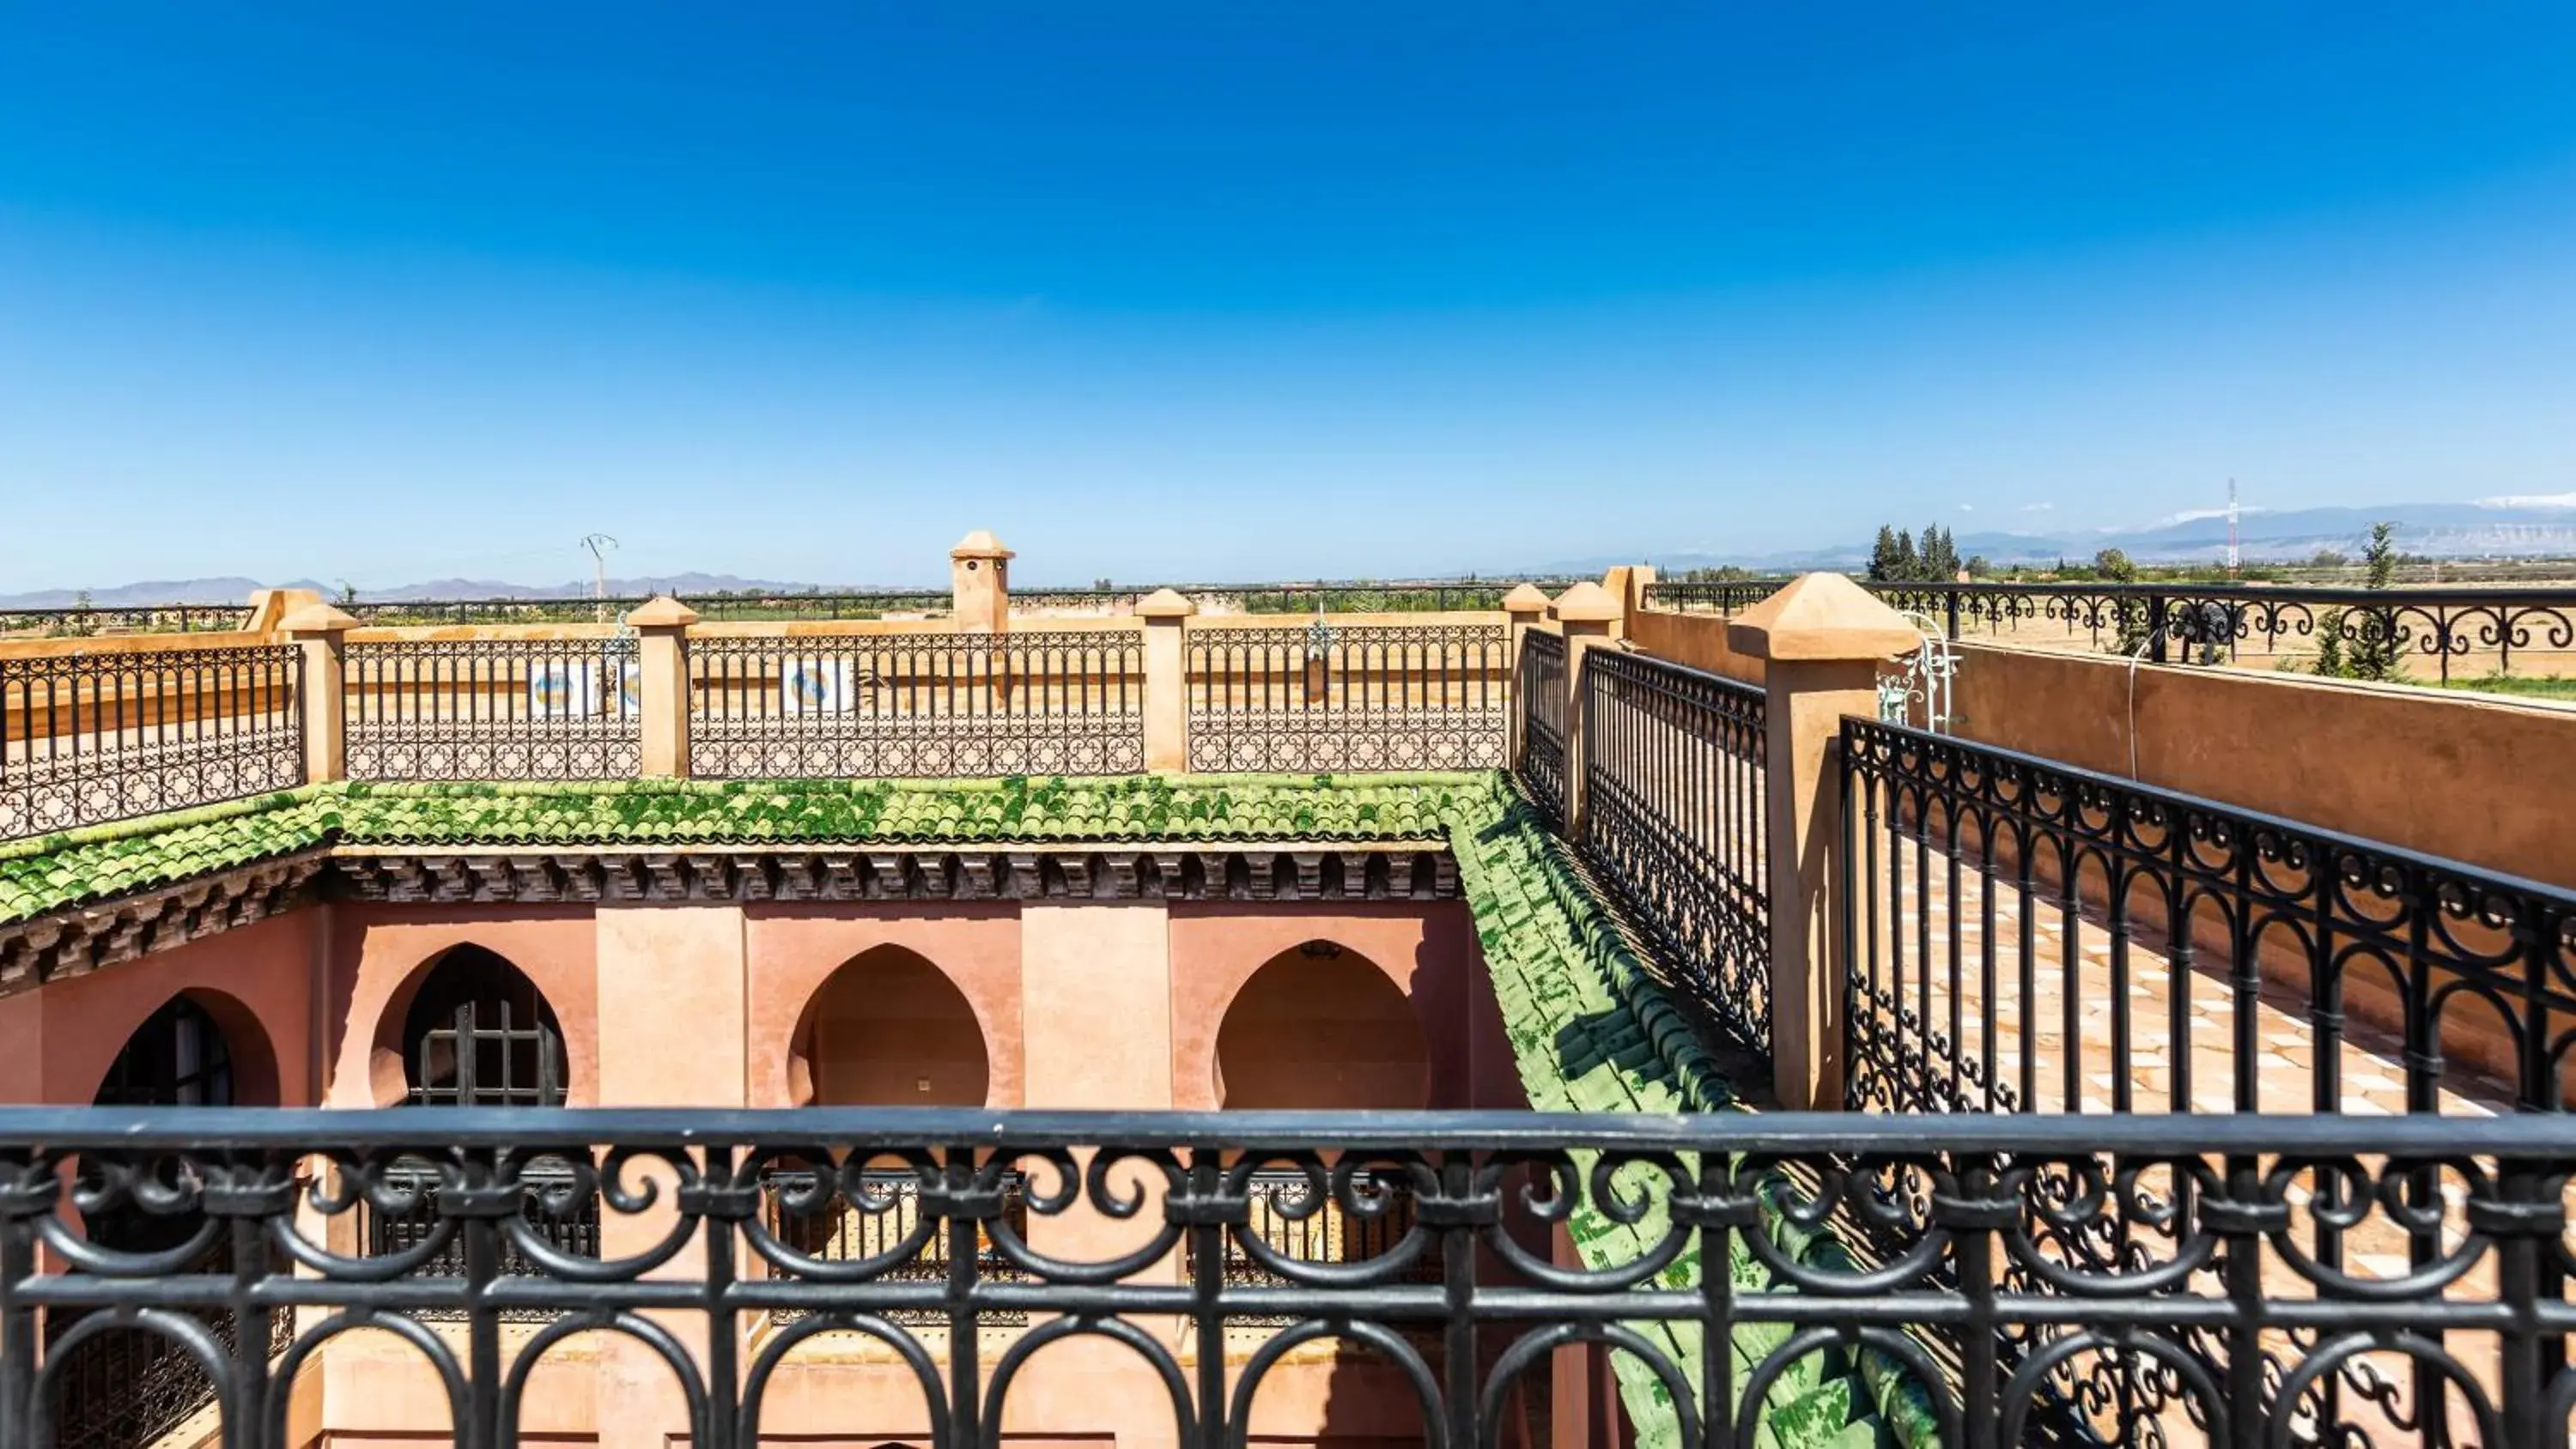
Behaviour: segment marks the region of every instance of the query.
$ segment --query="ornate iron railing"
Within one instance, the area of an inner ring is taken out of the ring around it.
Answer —
[[[1134,630],[1067,630],[980,634],[923,634],[766,638],[715,636],[690,640],[692,770],[700,776],[809,778],[1128,774],[1144,769],[1143,645]]]
[[[1690,993],[1742,1045],[1767,1054],[1770,1040],[1770,964],[1765,693],[1757,688],[1644,655],[1593,647],[1582,655],[1584,814],[1579,844]]]
[[[214,1379],[233,1445],[284,1448],[294,1380],[349,1330],[392,1331],[437,1370],[460,1445],[508,1443],[528,1365],[571,1334],[604,1331],[637,1339],[681,1384],[692,1442],[713,1449],[756,1444],[771,1380],[802,1340],[832,1330],[877,1338],[914,1371],[939,1444],[991,1444],[1030,1356],[1069,1335],[1114,1337],[1158,1370],[1168,1395],[1103,1417],[1171,1416],[1180,1444],[1236,1444],[1265,1374],[1299,1343],[1337,1334],[1389,1360],[1420,1400],[1427,1443],[1492,1444],[1514,1387],[1565,1344],[1605,1343],[1644,1367],[1672,1443],[1742,1449],[1783,1439],[1778,1406],[1797,1399],[1823,1442],[1849,1428],[1968,1449],[2081,1432],[2126,1443],[2199,1435],[2223,1444],[2476,1442],[2522,1449],[2560,1441],[2576,1399],[2566,1190],[2576,1171],[2576,1123],[2562,1116],[2367,1121],[2348,1117],[1369,1114],[1011,1114],[978,1110],[279,1112],[13,1109],[0,1114],[0,1443],[52,1445],[71,1354],[101,1333],[138,1328],[170,1337]],[[851,1160],[914,1175],[911,1227],[869,1258],[818,1258],[770,1228],[763,1178],[788,1159],[834,1163],[833,1190],[859,1212],[894,1212],[898,1199],[848,1192]],[[1379,1182],[1402,1181],[1413,1215],[1385,1253],[1322,1263],[1282,1253],[1253,1228],[1260,1174],[1287,1164],[1321,1182],[1346,1214]],[[328,1229],[375,1189],[369,1166],[411,1158],[439,1164],[438,1228],[408,1254],[461,1253],[453,1276],[331,1249]],[[633,1253],[603,1261],[554,1253],[519,1211],[530,1163],[576,1162],[575,1190],[628,1224]],[[90,1208],[130,1200],[194,1228],[169,1254],[120,1255],[86,1240],[59,1208],[68,1191]],[[1132,1248],[1073,1262],[1032,1244],[1049,1220],[1092,1214],[1136,1221]],[[2376,1227],[2438,1239],[2429,1260],[2340,1260],[2315,1250],[2314,1234]],[[943,1279],[903,1274],[939,1241],[981,1231],[1018,1276],[987,1273],[982,1254],[948,1254]],[[1839,1212],[1867,1214],[1884,1248],[1867,1259],[1808,1246]],[[1559,1224],[1596,1246],[1584,1267],[1554,1262],[1547,1242]],[[197,1313],[231,1311],[260,1351],[217,1343]],[[2445,1385],[2440,1402],[2353,1387],[2404,1381],[2409,1370]],[[190,1272],[202,1247],[223,1237],[248,1269]],[[1026,1232],[1006,1211],[1009,1175],[1026,1170]],[[1282,1282],[1256,1285],[1226,1270],[1238,1250]],[[1227,1332],[1260,1335],[1246,1358],[1205,1348]],[[1009,1314],[1034,1323],[998,1346],[979,1332]],[[85,1314],[40,1354],[42,1317]],[[895,1315],[925,1315],[947,1331],[935,1348]],[[2066,1249],[2088,1234],[2120,1246],[2107,1260]],[[534,1334],[501,1335],[507,1318],[552,1315]],[[273,1362],[264,1348],[289,1313],[295,1336]],[[336,1168],[301,1190],[298,1171],[315,1158]],[[270,1241],[294,1258],[293,1271],[266,1267]],[[443,1312],[464,1328],[432,1332],[417,1320]],[[542,1271],[504,1274],[514,1247]],[[755,1339],[755,1320],[803,1315]]]
[[[1506,626],[1500,622],[1409,625],[1334,625],[1321,616],[1308,628],[1193,627],[1185,634],[1191,770],[1307,773],[1500,768],[1505,762],[1510,684]]]
[[[1523,632],[1516,685],[1520,704],[1514,766],[1524,788],[1551,821],[1563,822],[1566,804],[1568,667],[1567,648],[1563,636],[1533,628]]]
[[[173,1337],[141,1327],[118,1327],[92,1335],[69,1353],[59,1349],[67,1333],[87,1315],[68,1309],[48,1318],[48,1358],[61,1355],[62,1396],[56,1443],[59,1449],[131,1449],[156,1443],[217,1401],[218,1383],[193,1352]],[[228,1359],[240,1356],[237,1314],[218,1307],[190,1312],[221,1356]],[[230,1274],[231,1244],[222,1240],[201,1253],[186,1271],[219,1278]],[[280,1314],[270,1322],[266,1354],[272,1360],[293,1345],[293,1317]]]
[[[2025,626],[2158,662],[2211,662],[2248,653],[2269,656],[2309,653],[2330,634],[2348,648],[2392,644],[2396,657],[2427,659],[2446,682],[2457,662],[2492,655],[2497,672],[2510,672],[2519,654],[2576,652],[2576,587],[2447,588],[2410,586],[2387,589],[2259,585],[2070,583],[2066,584],[1871,582],[1867,586],[1895,607],[1938,618],[1953,641],[1975,632],[2018,636]],[[1758,602],[1790,581],[1777,579],[1711,583],[1655,583],[1646,590],[1649,605],[1733,613]]]
[[[621,595],[604,597],[544,597],[343,601],[337,606],[364,623],[381,626],[612,623],[650,600],[646,596]],[[948,590],[786,591],[768,593],[747,590],[715,594],[689,594],[680,599],[707,621],[847,621],[948,613],[954,600]]]
[[[2576,893],[2054,763],[1875,721],[1843,721],[1844,843],[1853,880],[1840,924],[1849,963],[1849,1097],[1858,1105],[1899,1110],[2332,1111],[2351,1109],[2345,1045],[2365,1040],[2402,1066],[2374,1076],[2361,1110],[2435,1111],[2449,1094],[2550,1112],[2562,1109],[2576,1022]]]
[[[821,1171],[805,1164],[772,1170],[761,1179],[767,1202],[763,1223],[785,1250],[830,1267],[816,1271],[824,1282],[857,1270],[850,1265],[882,1265],[883,1280],[943,1283],[950,1279],[957,1224],[924,1215],[922,1176],[915,1171],[870,1169],[854,1159]],[[1027,1275],[1014,1268],[990,1232],[972,1224],[977,1276],[1002,1281],[1026,1281]],[[999,1184],[1001,1220],[1025,1242],[1029,1218],[1022,1180],[1011,1174]],[[939,1324],[946,1320],[934,1310],[896,1310],[890,1319],[904,1324]],[[782,1310],[772,1315],[782,1323],[808,1316],[807,1310]],[[1026,1322],[1025,1314],[986,1321],[1014,1325]],[[782,1267],[779,1277],[813,1276]]]
[[[2493,655],[2495,672],[2512,672],[2516,654],[2576,654],[2576,589],[2549,587],[2351,589],[2260,584],[1873,584],[1869,590],[1900,609],[1938,619],[1951,639],[1978,631],[2001,637],[2030,625],[2162,664],[2206,663],[2248,654],[2306,654],[2331,635],[2346,649],[2391,644],[2398,659],[2428,659],[2443,680],[2462,659]],[[1732,613],[1766,600],[1789,579],[1746,579],[1726,584],[1648,584],[1648,605]]]
[[[139,634],[217,632],[243,629],[250,612],[242,605],[164,604],[159,605],[0,609],[0,635],[33,635],[50,638],[86,637],[107,634]]]
[[[636,775],[641,763],[640,675],[636,639],[623,636],[567,639],[443,639],[349,642],[344,657],[344,726],[348,775],[355,780],[546,780],[620,778]]]
[[[245,645],[204,649],[90,652],[0,657],[0,839],[22,837],[248,796],[303,783],[304,759],[300,689],[303,656],[295,646]]]

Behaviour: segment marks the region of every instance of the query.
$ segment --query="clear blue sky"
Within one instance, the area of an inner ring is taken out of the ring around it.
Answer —
[[[2230,473],[2270,507],[2576,491],[2576,5],[1870,5],[820,5],[745,22],[642,5],[119,6],[15,1],[0,24],[0,591],[225,572],[393,583],[450,573],[549,582],[579,573],[574,537],[611,531],[623,572],[699,569],[840,582],[936,579],[947,544],[977,525],[1002,532],[1032,581],[1496,569],[1598,555],[1752,552],[1862,537],[1884,516],[1973,527],[2134,523],[2218,501]]]

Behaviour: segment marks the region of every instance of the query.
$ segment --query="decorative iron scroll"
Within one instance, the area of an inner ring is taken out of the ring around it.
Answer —
[[[12,1110],[0,1114],[0,1443],[59,1444],[68,1365],[85,1342],[117,1330],[161,1334],[205,1369],[233,1446],[286,1449],[294,1385],[351,1330],[392,1332],[433,1370],[460,1445],[511,1443],[528,1366],[574,1333],[628,1336],[678,1382],[686,1416],[666,1429],[708,1449],[750,1449],[777,1373],[820,1333],[871,1338],[914,1371],[937,1445],[993,1445],[1030,1356],[1070,1335],[1113,1337],[1154,1368],[1167,1393],[1103,1411],[1121,1424],[1170,1414],[1175,1442],[1203,1449],[1240,1443],[1263,1378],[1298,1344],[1334,1336],[1390,1364],[1419,1402],[1426,1444],[1492,1445],[1559,1346],[1602,1343],[1644,1375],[1626,1401],[1683,1449],[1876,1438],[1968,1448],[2042,1441],[2531,1445],[2559,1442],[2576,1399],[2566,1200],[2576,1141],[2567,1119],[1775,1115],[1383,1114],[1064,1114],[829,1108],[771,1112]],[[389,1170],[415,1160],[438,1172],[430,1230],[383,1258],[335,1250],[335,1222],[409,1191]],[[2342,1262],[2312,1251],[2311,1231],[2329,1217],[2345,1231],[2431,1228],[2440,1248],[2425,1258]],[[81,1217],[137,1206],[187,1233],[166,1253],[119,1253],[82,1236]],[[1303,1250],[1268,1218],[1331,1213],[1382,1224],[1365,1255]],[[1069,1214],[1132,1222],[1132,1241],[1112,1256],[1069,1259],[1044,1246]],[[561,1251],[524,1210],[532,1194],[550,1215],[596,1212],[617,1257]],[[272,1242],[292,1264],[216,1274],[193,1266],[214,1241],[253,1255]],[[816,1237],[793,1220],[855,1215],[901,1226],[869,1238]],[[1816,1247],[1857,1217],[1879,1244],[1868,1257]],[[2064,1251],[2085,1236],[2136,1240],[2107,1261]],[[196,1315],[215,1306],[246,1330],[227,1345]],[[1578,1266],[1549,1251],[1563,1227],[1590,1247]],[[2404,1385],[2429,1378],[2445,1386],[2439,1418]],[[78,1317],[46,1344],[44,1319]]]
[[[1192,770],[1296,773],[1483,769],[1504,767],[1509,693],[1506,625],[1473,623],[1391,626],[1329,623],[1321,618],[1306,630],[1227,627],[1191,628],[1185,636],[1189,707],[1189,762]]]
[[[2576,653],[2576,590],[2564,587],[2399,587],[2390,589],[2173,583],[2111,584],[1916,583],[1872,582],[1866,586],[1892,606],[1940,619],[1952,641],[1981,628],[1990,635],[2053,624],[2062,636],[2082,636],[2092,647],[2126,654],[2141,651],[2158,662],[2212,662],[2246,653],[2269,655],[2309,651],[2325,634],[2341,634],[2348,647],[2394,643],[2397,656],[2429,659],[2446,682],[2456,661],[2492,653],[2497,671],[2511,672],[2518,652]],[[1647,603],[1665,608],[1733,614],[1766,598],[1789,579],[1715,583],[1655,583],[1647,586]]]
[[[838,778],[1129,774],[1145,769],[1142,640],[1130,629],[767,638],[709,637],[690,641],[692,772],[705,777]]]
[[[1520,704],[1515,771],[1525,790],[1551,821],[1562,823],[1565,814],[1567,755],[1567,650],[1563,636],[1532,628],[1523,632],[1517,682]]]
[[[413,780],[551,780],[621,778],[637,775],[641,760],[640,670],[634,637],[571,639],[477,639],[350,642],[344,657],[344,699],[347,770],[352,779]]]
[[[1758,688],[1646,656],[1595,647],[1582,655],[1585,805],[1580,845],[1690,993],[1739,1044],[1764,1054],[1770,1050],[1770,914],[1765,842],[1767,828],[1766,695]]]
[[[18,838],[244,797],[303,783],[302,651],[290,645],[252,645],[195,650],[113,651],[0,658],[0,839]]]
[[[2038,759],[1848,716],[1842,726],[1845,828],[1855,882],[1841,923],[1850,969],[1850,1101],[1889,1110],[2339,1110],[2345,1094],[2343,1041],[2365,1029],[2358,1007],[2382,1001],[2387,1056],[2403,1064],[2407,1110],[2434,1111],[2441,1092],[2480,1086],[2460,1055],[2479,1048],[2513,1106],[2559,1112],[2576,1014],[2576,893]],[[2261,1039],[2269,993],[2317,1034],[2294,1096],[2284,1096]],[[2233,1080],[2196,1090],[2194,1053],[2173,1046],[2214,1030],[2226,1032]],[[2151,985],[2167,999],[2154,1013],[2134,1009]],[[2053,1053],[2047,1041],[2091,1045]],[[2165,1085],[2141,1086],[2148,1065]]]

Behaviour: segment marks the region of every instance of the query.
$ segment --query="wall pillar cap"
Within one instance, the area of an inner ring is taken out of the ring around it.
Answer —
[[[291,634],[311,634],[316,635],[341,632],[357,627],[360,622],[347,613],[327,603],[313,602],[294,609],[280,621],[279,627]]]
[[[952,560],[977,559],[1009,559],[1015,556],[1014,552],[1003,546],[990,530],[978,529],[970,532],[951,550]]]
[[[1555,599],[1552,606],[1553,615],[1562,622],[1610,622],[1620,619],[1624,612],[1620,601],[1599,584],[1591,581],[1583,581],[1572,585]]]
[[[1904,617],[1846,575],[1820,572],[1801,576],[1730,622],[1727,636],[1731,649],[1754,658],[1781,661],[1853,661],[1885,659],[1920,647],[1922,633]]]
[[[1170,587],[1161,587],[1137,602],[1133,609],[1137,616],[1149,619],[1181,618],[1193,615],[1198,611],[1195,602]]]
[[[697,623],[701,616],[697,611],[668,595],[659,595],[625,615],[624,623],[637,628],[673,628],[684,627]]]
[[[1543,613],[1551,604],[1549,597],[1532,583],[1524,581],[1516,586],[1502,598],[1501,605],[1504,611],[1511,613]]]

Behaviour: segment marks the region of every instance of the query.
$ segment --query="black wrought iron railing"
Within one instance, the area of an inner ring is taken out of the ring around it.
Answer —
[[[441,1204],[441,1192],[455,1181],[452,1173],[429,1156],[362,1161],[326,1191],[349,1200],[357,1215],[360,1238],[369,1257],[399,1263],[401,1275],[417,1278],[460,1278],[469,1274],[468,1240],[454,1231],[455,1203]],[[600,1200],[581,1175],[591,1165],[586,1154],[578,1160],[548,1156],[527,1162],[513,1176],[516,1227],[498,1236],[494,1272],[505,1277],[544,1276],[550,1260],[598,1259],[601,1255]],[[551,1317],[542,1311],[521,1317]]]
[[[1305,628],[1190,627],[1185,634],[1190,769],[1201,771],[1289,772],[1497,769],[1504,765],[1511,689],[1507,629],[1501,621],[1407,625],[1337,625],[1321,617]]]
[[[1765,844],[1768,818],[1765,693],[1761,689],[1644,655],[1594,647],[1582,655],[1584,813],[1579,844],[1682,985],[1739,1045],[1767,1054],[1770,1041],[1770,906]]]
[[[344,654],[344,732],[348,775],[361,780],[557,780],[622,778],[636,775],[641,763],[640,672],[635,638],[610,636],[562,639],[415,639],[349,642]]]
[[[1526,791],[1552,821],[1563,822],[1567,798],[1567,647],[1562,635],[1532,628],[1523,631],[1516,684],[1519,699],[1518,724],[1514,770]]]
[[[0,634],[44,638],[72,638],[112,635],[238,631],[246,625],[249,611],[241,604],[174,604],[0,609]]]
[[[202,649],[84,651],[0,657],[0,839],[17,838],[254,795],[303,783],[305,767],[300,694],[302,654],[295,646],[243,645]]]
[[[2564,1107],[2576,1015],[2576,893],[1896,724],[1846,718],[1840,743],[1850,888],[1840,926],[1849,963],[1849,1096],[1856,1105],[1895,1110],[2072,1111],[2439,1111],[2475,1104],[2556,1112]]]
[[[976,1276],[1001,1281],[1026,1280],[1003,1253],[993,1234],[978,1224],[961,1224],[924,1213],[925,1188],[935,1198],[943,1182],[936,1174],[865,1167],[862,1156],[820,1170],[802,1164],[769,1170],[762,1179],[766,1205],[760,1223],[774,1249],[768,1254],[775,1277],[830,1283],[861,1277],[944,1284],[957,1269],[952,1260],[959,1239],[973,1243]],[[1028,1213],[1022,1180],[1012,1173],[1001,1180],[998,1191],[1000,1220],[1024,1242],[1027,1238]],[[893,1321],[909,1324],[933,1324],[945,1321],[935,1310],[896,1310]],[[786,1323],[808,1316],[808,1310],[781,1310],[772,1317]],[[1025,1323],[1025,1314],[987,1320],[1005,1326]]]
[[[692,770],[706,777],[892,777],[1127,774],[1144,769],[1143,643],[1132,629],[776,637],[707,636],[690,640]]]
[[[90,1316],[78,1310],[62,1310],[48,1316],[46,1361],[55,1363],[62,1382],[55,1449],[133,1449],[157,1443],[216,1402],[219,1383],[196,1354],[174,1336],[136,1325],[84,1333],[77,1346],[66,1347],[71,1331]],[[238,1315],[228,1308],[186,1311],[221,1358],[242,1357]],[[219,1278],[231,1276],[232,1244],[225,1239],[202,1251],[186,1267],[188,1274]],[[294,1324],[291,1314],[276,1314],[269,1323],[265,1355],[272,1360],[293,1344]]]
[[[2465,661],[2504,674],[2533,654],[2576,654],[2576,588],[2563,586],[2363,588],[2254,584],[2133,583],[1870,582],[1867,586],[1892,605],[1942,621],[1948,637],[2079,638],[2094,648],[2136,654],[2154,662],[2211,662],[2248,656],[2312,655],[2329,638],[2343,649],[2377,650],[2424,661],[2446,682]],[[1653,583],[1645,594],[1650,607],[1734,613],[1761,601],[1791,580],[1772,579],[1708,583]]]
[[[1889,1431],[1948,1446],[2016,1445],[2082,1434],[2119,1442],[2482,1444],[2522,1449],[2561,1441],[2576,1396],[2566,1188],[2576,1172],[2576,1122],[2538,1113],[2486,1119],[2051,1115],[1013,1114],[975,1110],[291,1112],[13,1108],[0,1114],[0,1442],[54,1444],[72,1354],[97,1334],[130,1328],[169,1336],[207,1370],[236,1445],[285,1447],[294,1381],[345,1331],[394,1331],[438,1370],[459,1444],[496,1446],[521,1409],[512,1377],[569,1335],[610,1329],[657,1345],[690,1410],[667,1430],[716,1449],[756,1444],[772,1380],[801,1340],[831,1330],[875,1337],[916,1367],[936,1443],[990,1443],[1030,1356],[1068,1335],[1114,1336],[1158,1369],[1168,1397],[1117,1412],[1172,1417],[1177,1442],[1211,1449],[1240,1440],[1265,1373],[1298,1343],[1336,1333],[1388,1358],[1419,1397],[1427,1441],[1495,1443],[1512,1389],[1565,1344],[1606,1343],[1650,1373],[1670,1442],[1741,1449],[1785,1441],[1776,1405],[1805,1401],[1819,1442]],[[871,1259],[817,1260],[768,1231],[765,1181],[782,1161],[898,1161],[921,1180],[904,1237]],[[345,1175],[405,1159],[439,1164],[437,1241],[460,1246],[455,1274],[389,1273],[383,1259],[333,1251],[331,1227],[357,1200],[297,1188],[299,1166],[319,1156]],[[1324,1262],[1276,1252],[1255,1227],[1266,1172],[1324,1165],[1336,1205],[1354,1215],[1371,1183],[1402,1181],[1412,1213],[1385,1252]],[[93,1205],[150,1184],[150,1210],[290,1254],[292,1270],[194,1272],[194,1253],[122,1255],[86,1241],[58,1210],[76,1156]],[[606,1260],[539,1253],[522,1209],[530,1166],[547,1158],[599,1164],[573,1180],[636,1251]],[[1106,1257],[1071,1262],[1031,1244],[1043,1221],[1073,1213],[1128,1221],[1135,1241]],[[2321,1256],[2316,1233],[2380,1229],[2439,1243],[2429,1259]],[[1803,1247],[1845,1213],[1869,1215],[1880,1249],[1869,1257]],[[952,1252],[944,1278],[894,1271],[982,1231],[1014,1274]],[[1184,1351],[1175,1319],[1204,1344],[1229,1331],[1259,1335],[1248,1356]],[[230,1310],[246,1330],[229,1353],[201,1331],[204,1308]],[[1582,1266],[1554,1261],[1548,1242],[1561,1225],[1593,1248]],[[936,1354],[896,1314],[924,1315],[947,1330]],[[1226,1270],[1240,1250],[1283,1282],[1256,1284]],[[998,1350],[979,1332],[1008,1314],[1030,1321]],[[1028,1173],[1025,1231],[1008,1210],[1012,1173]],[[1840,1413],[1804,1391],[1851,1376]],[[2440,1381],[2439,1400],[2363,1388]],[[77,1313],[81,1320],[45,1347],[41,1319]],[[274,1324],[293,1311],[298,1328],[272,1360]],[[503,1322],[531,1314],[551,1321],[505,1339]],[[750,1326],[782,1312],[802,1316],[757,1339]],[[505,1272],[514,1247],[539,1271]]]

